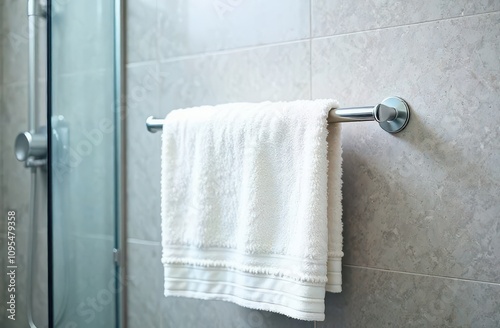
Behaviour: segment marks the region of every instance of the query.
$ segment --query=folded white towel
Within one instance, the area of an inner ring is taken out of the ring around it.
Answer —
[[[242,103],[184,109],[172,111],[166,118],[163,128],[162,163],[162,262],[165,268],[165,296],[179,296],[230,301],[251,308],[276,312],[301,320],[324,320],[324,291],[341,292],[342,225],[341,220],[341,156],[340,125],[330,125],[327,129],[327,115],[329,110],[338,106],[337,102],[332,100],[312,101]]]

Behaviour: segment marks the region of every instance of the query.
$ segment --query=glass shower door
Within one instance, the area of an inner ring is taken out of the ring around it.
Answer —
[[[49,264],[51,268],[49,317],[53,327],[118,327],[118,309],[120,289],[118,260],[119,174],[119,115],[117,103],[117,74],[115,37],[116,19],[115,15],[116,5],[114,0],[52,0],[50,4],[49,84],[50,124],[49,146],[50,150],[49,193]]]

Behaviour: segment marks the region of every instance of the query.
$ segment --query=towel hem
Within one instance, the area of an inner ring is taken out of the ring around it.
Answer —
[[[324,320],[324,306],[325,284],[302,284],[298,282],[276,278],[270,279],[265,275],[249,275],[241,272],[228,270],[224,268],[210,268],[210,270],[190,266],[166,264],[165,267],[164,293],[166,297],[171,296],[192,297],[207,300],[217,300],[228,301],[243,306],[259,310],[270,311],[286,315],[292,318],[309,321],[315,320],[320,321]]]

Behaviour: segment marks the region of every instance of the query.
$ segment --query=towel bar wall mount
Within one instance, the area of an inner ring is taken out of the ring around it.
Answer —
[[[377,121],[382,129],[390,133],[397,133],[403,130],[408,124],[410,117],[410,110],[408,105],[405,100],[399,97],[387,97],[380,104],[373,106],[354,107],[333,109],[329,112],[328,119],[328,123],[354,122],[367,121]],[[146,126],[148,131],[152,133],[162,130],[164,120],[151,116],[146,119]]]

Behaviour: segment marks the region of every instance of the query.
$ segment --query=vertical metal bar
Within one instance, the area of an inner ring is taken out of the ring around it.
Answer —
[[[37,30],[37,26],[36,22],[37,16],[33,15],[30,15],[30,10],[28,10],[28,40],[29,38],[28,63],[28,130],[33,134],[36,132],[37,112],[38,90],[37,85],[37,65],[38,53]],[[29,0],[29,4],[35,2],[35,0]],[[27,6],[30,8],[30,5]]]
[[[126,110],[125,103],[122,99],[125,93],[125,71],[125,44],[126,40],[124,30],[126,16],[125,9],[124,0],[115,0],[114,31],[114,40],[115,44],[114,51],[115,93],[114,101],[115,105],[115,138],[116,188],[116,231],[115,236],[116,240],[115,244],[119,250],[120,264],[117,268],[117,278],[115,282],[115,286],[117,291],[116,298],[116,322],[117,328],[127,327],[127,289],[124,283],[126,276],[126,259],[127,253],[126,230],[126,221],[127,216],[126,207],[126,190],[125,186],[126,176],[126,145],[124,136],[126,135]]]
[[[54,249],[53,244],[53,231],[54,227],[53,222],[53,189],[54,191],[53,182],[52,149],[52,131],[53,127],[51,122],[52,110],[52,65],[51,61],[52,55],[52,17],[51,12],[52,4],[52,0],[47,0],[47,11],[46,15],[47,19],[47,54],[46,58],[47,72],[47,135],[48,142],[47,159],[47,231],[48,283],[48,327],[55,327],[54,318],[54,272],[53,268],[54,264],[53,253]]]
[[[38,19],[46,16],[46,10],[42,6],[39,0],[28,0],[27,6],[28,26],[28,129],[32,134],[36,133],[37,125],[39,122],[39,113],[38,109],[39,99],[38,76],[39,72],[39,52],[38,31],[39,23]]]

